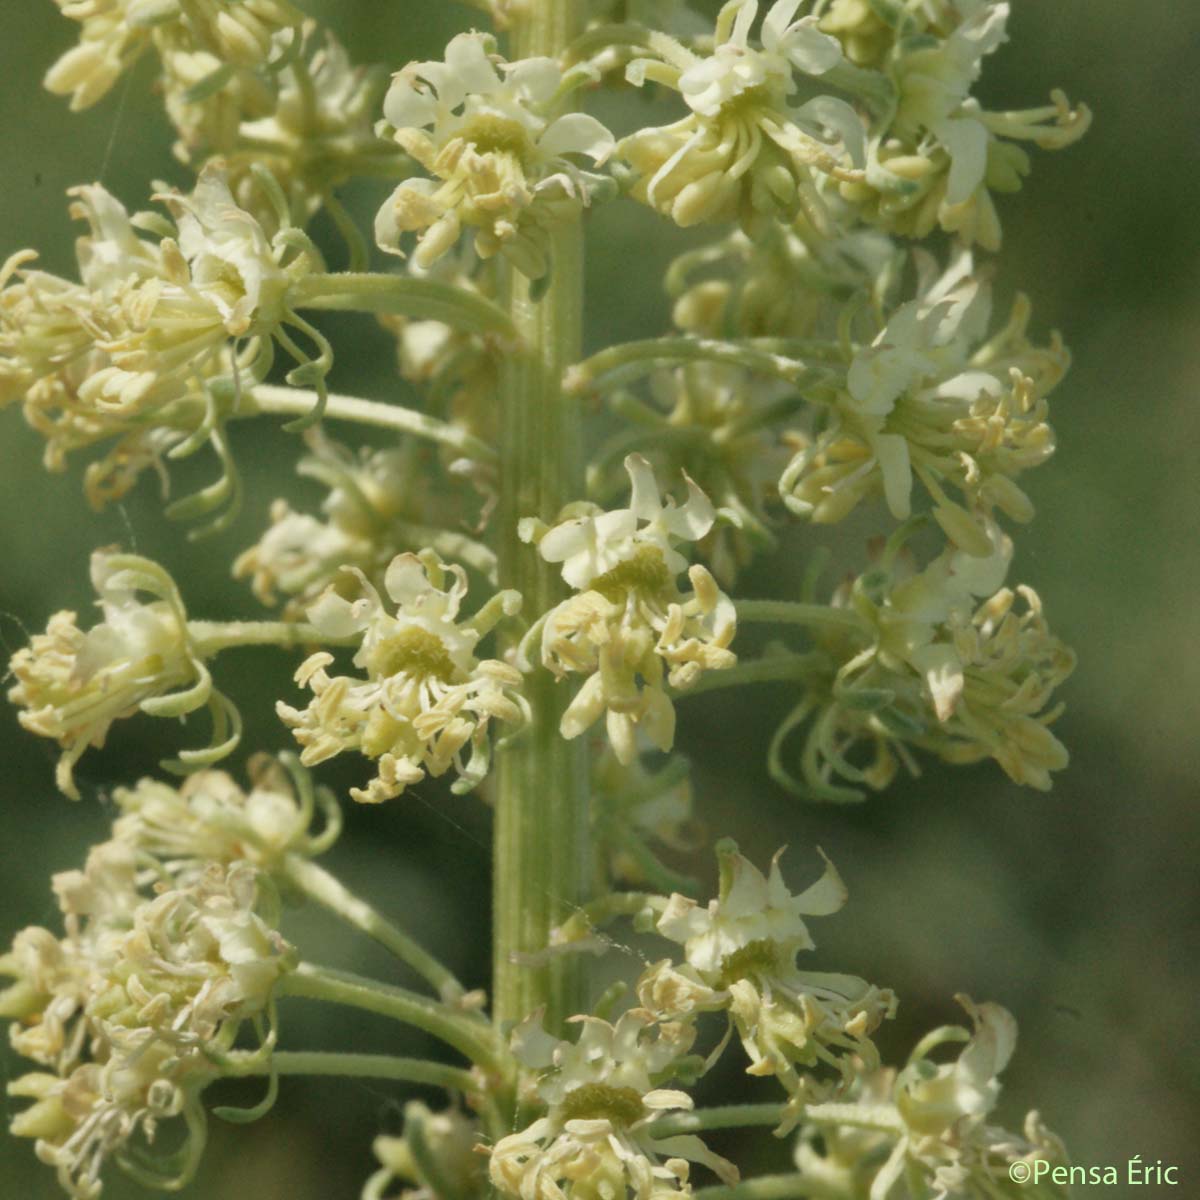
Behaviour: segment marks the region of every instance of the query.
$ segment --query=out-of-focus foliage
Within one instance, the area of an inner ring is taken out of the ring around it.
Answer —
[[[805,807],[766,779],[765,738],[790,700],[769,690],[682,702],[681,747],[697,764],[697,810],[711,829],[736,832],[748,857],[763,861],[780,843],[821,844],[840,862],[854,900],[826,937],[841,967],[888,981],[906,1001],[881,1048],[894,1059],[920,1030],[955,1017],[947,998],[958,989],[1005,1004],[1021,1021],[1022,1051],[1007,1079],[1013,1113],[1037,1103],[1083,1165],[1159,1159],[1177,1165],[1186,1191],[1200,1176],[1200,1041],[1191,1030],[1200,972],[1197,952],[1200,752],[1194,729],[1200,677],[1196,591],[1200,586],[1200,502],[1192,448],[1200,441],[1200,295],[1194,212],[1200,162],[1192,115],[1200,108],[1200,9],[1183,3],[1131,9],[1123,0],[1063,0],[1015,6],[1013,44],[991,62],[984,99],[1000,109],[1050,78],[1095,108],[1094,130],[1070,155],[1044,157],[1030,186],[1003,205],[1006,241],[999,292],[1030,291],[1043,329],[1062,328],[1076,359],[1054,411],[1060,454],[1030,485],[1039,515],[1020,540],[1020,560],[1080,658],[1059,732],[1074,757],[1050,796],[1018,790],[993,765],[929,771],[858,808]],[[165,520],[150,478],[123,505],[95,518],[82,501],[77,473],[51,477],[41,471],[39,440],[6,412],[0,489],[0,634],[12,650],[54,610],[89,604],[85,562],[94,545],[120,542],[170,566],[197,616],[256,615],[255,602],[223,565],[258,535],[273,496],[290,492],[294,443],[281,433],[242,438],[248,500],[237,526],[214,541],[190,544]],[[83,115],[41,90],[40,76],[76,33],[48,0],[23,0],[0,16],[0,140],[6,165],[0,205],[3,253],[35,245],[49,270],[68,269],[73,236],[64,189],[99,179],[133,207],[143,206],[149,178],[184,183],[144,69]],[[486,985],[487,818],[473,798],[451,799],[423,784],[397,805],[352,811],[339,863],[347,878],[431,944],[472,984]],[[369,1169],[371,1137],[399,1126],[401,1087],[295,1082],[270,1120],[252,1130],[220,1129],[190,1197],[252,1195],[302,1200],[354,1195]],[[87,845],[102,838],[106,790],[154,767],[143,723],[130,722],[79,773],[84,802],[72,806],[54,791],[52,748],[19,732],[13,710],[0,711],[5,782],[0,937],[49,916],[48,874],[77,865]],[[663,266],[688,239],[630,203],[598,211],[591,226],[589,341],[594,347],[666,328],[667,304],[656,288]],[[430,58],[477,14],[466,8],[404,0],[306,0],[364,62]],[[395,387],[390,339],[361,318],[327,325],[356,351],[339,355],[334,387],[381,397]],[[286,668],[266,650],[231,661],[251,748],[286,745],[270,703]],[[355,1029],[318,1029],[314,1012],[292,1004],[284,1024],[295,1044],[381,1048],[386,1031],[355,1019]],[[0,1138],[0,1192],[32,1200],[58,1194],[25,1145]],[[383,962],[348,961],[331,927],[306,915],[309,956],[361,970]],[[649,122],[646,99],[637,95],[593,98],[614,129]],[[385,185],[364,185],[347,198],[367,226]],[[723,1099],[740,1092],[736,1075],[711,1082]],[[337,1087],[338,1124],[329,1128],[329,1087]],[[747,576],[746,595],[780,584]],[[796,528],[795,547],[811,545],[812,529]],[[19,1068],[5,1047],[0,1054],[7,1076]],[[337,264],[337,242],[317,225]],[[114,1199],[131,1193],[113,1178]]]

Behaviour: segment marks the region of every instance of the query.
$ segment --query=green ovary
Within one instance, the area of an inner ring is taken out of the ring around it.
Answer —
[[[769,939],[761,939],[749,943],[721,961],[721,984],[726,987],[739,980],[751,977],[775,973],[779,963],[779,956],[777,944]]]
[[[410,626],[382,641],[373,654],[372,668],[379,677],[394,677],[402,674],[420,678],[432,678],[445,682],[450,681],[455,673],[455,666],[442,640],[428,630],[415,626]]]
[[[569,1092],[562,1102],[563,1120],[584,1119],[606,1119],[616,1126],[627,1126],[640,1119],[645,1114],[642,1098],[638,1091],[629,1087],[618,1087],[597,1083],[583,1085]]]
[[[622,603],[630,593],[641,596],[659,596],[673,588],[673,578],[659,550],[653,547],[645,546],[636,551],[634,555],[611,570],[593,580],[589,589],[599,593],[613,603]]]

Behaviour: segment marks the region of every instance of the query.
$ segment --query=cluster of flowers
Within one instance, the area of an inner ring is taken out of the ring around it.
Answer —
[[[251,168],[256,162],[269,169],[287,193],[295,212],[310,216],[335,187],[356,173],[395,174],[397,154],[373,132],[374,116],[386,84],[381,70],[354,68],[342,46],[286,0],[55,0],[64,15],[80,23],[80,40],[53,65],[44,80],[49,91],[70,96],[73,110],[97,104],[146,52],[158,57],[160,87],[166,112],[177,134],[176,157],[197,170],[216,155],[228,160],[232,187],[243,205],[268,222],[271,208]]]
[[[755,40],[759,0],[732,0],[722,7],[711,43],[701,53],[660,32],[647,38],[652,55],[630,62],[626,75],[633,84],[658,83],[678,93],[690,111],[673,125],[639,131],[619,143],[618,152],[635,172],[634,195],[683,226],[728,218],[759,226],[763,215],[775,215],[827,234],[845,214],[906,236],[923,237],[937,226],[990,249],[998,249],[1001,229],[990,192],[1016,190],[1030,163],[1019,141],[1057,149],[1079,139],[1091,121],[1087,109],[1072,110],[1060,92],[1049,107],[1003,114],[986,112],[970,95],[985,57],[1003,43],[1010,5],[1002,0],[945,0],[914,6],[818,2],[807,16],[795,19],[803,0],[776,0],[766,12]],[[851,101],[817,90],[815,80],[848,94]]]
[[[201,1091],[221,1076],[265,1065],[275,1038],[273,990],[295,963],[295,953],[278,932],[278,902],[270,876],[288,854],[310,855],[322,851],[337,833],[336,825],[311,836],[315,793],[302,775],[292,783],[279,765],[264,759],[252,764],[252,788],[246,794],[224,773],[203,771],[178,790],[151,779],[117,792],[113,839],[91,849],[84,870],[60,873],[52,879],[65,933],[32,926],[18,933],[0,968],[13,983],[0,993],[0,1016],[9,1019],[12,1048],[38,1067],[8,1084],[9,1095],[34,1101],[11,1119],[14,1135],[34,1139],[38,1157],[56,1169],[61,1186],[76,1200],[93,1200],[102,1190],[102,1171],[111,1159],[145,1182],[176,1189],[194,1172],[206,1139]],[[158,1152],[155,1144],[161,1123],[179,1118],[185,1135],[179,1150]],[[260,1050],[237,1049],[239,1031],[249,1023],[259,1036]]]
[[[577,1042],[560,1041],[545,1034],[536,1015],[513,1032],[516,1058],[532,1073],[534,1096],[546,1113],[523,1130],[496,1142],[490,1160],[491,1180],[502,1193],[513,1196],[635,1194],[638,1198],[689,1192],[690,1162],[712,1169],[726,1184],[738,1181],[737,1169],[693,1135],[669,1130],[670,1113],[694,1107],[689,1093],[663,1084],[694,1081],[715,1063],[730,1039],[728,1034],[707,1058],[692,1053],[703,1014],[724,1014],[746,1050],[750,1074],[775,1076],[787,1090],[790,1103],[780,1111],[783,1132],[794,1127],[805,1104],[830,1090],[810,1073],[824,1063],[849,1080],[855,1053],[877,1062],[869,1035],[894,1008],[893,996],[852,977],[799,971],[796,954],[814,946],[802,917],[834,913],[845,900],[845,888],[830,864],[821,880],[797,896],[787,891],[776,859],[767,878],[728,843],[721,845],[721,894],[704,908],[679,894],[656,900],[656,932],[683,946],[683,962],[664,959],[645,970],[637,986],[638,1004],[612,1024],[594,1015],[574,1018],[582,1027]]]
[[[646,927],[683,946],[683,961],[663,960],[646,969],[637,985],[638,1003],[613,1023],[596,1016],[578,1016],[579,1039],[563,1042],[544,1033],[537,1014],[513,1032],[513,1052],[528,1074],[529,1103],[542,1113],[527,1128],[497,1141],[490,1154],[490,1179],[501,1193],[516,1197],[689,1195],[690,1163],[712,1169],[725,1184],[737,1182],[737,1171],[670,1114],[693,1109],[691,1096],[670,1083],[691,1084],[715,1064],[730,1040],[728,1033],[706,1058],[693,1053],[705,1014],[723,1016],[744,1047],[750,1075],[775,1077],[788,1096],[777,1112],[781,1134],[800,1128],[795,1157],[804,1182],[852,1200],[885,1200],[913,1194],[917,1179],[933,1196],[1009,1195],[1011,1163],[1036,1159],[1065,1161],[1063,1147],[1031,1112],[1022,1138],[988,1123],[1000,1091],[998,1080],[1015,1047],[1016,1022],[1002,1007],[961,999],[975,1030],[945,1026],[922,1040],[901,1073],[882,1067],[870,1036],[895,1010],[895,996],[852,976],[799,970],[797,954],[814,946],[803,917],[830,915],[845,903],[846,888],[829,862],[821,879],[798,895],[787,889],[776,856],[766,877],[727,842],[718,847],[722,871],[719,896],[704,907],[678,894],[650,899]],[[955,1062],[938,1063],[930,1057],[939,1046],[966,1042]]]

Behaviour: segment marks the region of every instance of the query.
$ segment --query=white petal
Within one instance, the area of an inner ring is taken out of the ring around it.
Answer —
[[[412,604],[432,590],[423,565],[417,555],[406,553],[394,558],[387,569],[385,577],[385,588],[392,600],[402,608]]]
[[[951,157],[951,166],[947,184],[946,203],[953,206],[968,201],[984,181],[990,135],[983,123],[971,118],[954,118],[939,123],[936,132]]]
[[[800,70],[809,75],[821,75],[832,69],[842,61],[841,46],[837,39],[820,31],[817,27],[817,18],[809,16],[797,23],[787,35],[783,49],[791,63]]]
[[[743,6],[737,14],[730,39],[730,43],[743,47],[747,46],[750,30],[757,15],[758,9],[757,0],[744,0]]]
[[[833,131],[842,142],[854,166],[861,169],[866,166],[866,133],[862,119],[848,103],[831,96],[818,96],[802,106],[796,113],[798,119],[810,120],[822,127]]]
[[[455,87],[460,91],[460,97],[448,99],[442,89],[439,93],[442,99],[455,107],[461,101],[461,97],[471,93],[487,95],[500,90],[503,85],[501,79],[487,54],[483,35],[471,32],[457,35],[447,46],[445,60],[447,75],[453,78]]]
[[[550,157],[571,153],[585,154],[598,165],[607,160],[615,145],[614,136],[603,124],[593,117],[583,113],[573,113],[559,118],[551,124],[537,143],[539,151]]]
[[[564,562],[569,558],[588,549],[592,541],[590,534],[593,526],[592,518],[580,518],[564,522],[547,531],[538,544],[538,550],[544,560],[550,563]]]
[[[877,434],[870,440],[881,471],[885,496],[891,515],[898,520],[905,520],[911,513],[912,472],[907,441],[901,434]]]
[[[960,659],[952,644],[932,644],[913,651],[910,658],[913,667],[923,674],[931,692],[938,720],[944,723],[950,719],[963,692],[964,682],[963,667]]]
[[[777,0],[764,18],[762,26],[762,43],[767,50],[774,52],[779,45],[802,1],[803,0]]]
[[[663,507],[654,473],[648,461],[639,454],[630,454],[624,461],[625,468],[630,477],[632,492],[630,510],[637,518],[653,523],[661,514]]]
[[[533,57],[513,63],[506,71],[509,83],[519,89],[528,100],[534,103],[543,103],[552,97],[562,81],[562,71],[556,60],[546,57]]]
[[[350,637],[364,629],[369,620],[371,605],[362,599],[352,603],[332,590],[327,590],[307,610],[308,619],[322,634],[337,639]]]
[[[685,472],[684,476],[689,490],[689,497],[683,506],[666,512],[664,523],[669,532],[682,540],[697,541],[704,537],[711,529],[715,521],[715,510],[709,498]]]
[[[398,75],[385,97],[383,109],[385,117],[396,129],[429,127],[436,121],[438,105],[436,99],[427,91],[419,90],[404,77]]]
[[[825,871],[820,879],[794,899],[796,912],[811,916],[826,916],[838,912],[844,905],[848,897],[848,890],[833,864],[818,846],[818,851],[825,863]]]

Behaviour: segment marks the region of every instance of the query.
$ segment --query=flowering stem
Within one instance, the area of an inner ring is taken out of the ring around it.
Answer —
[[[443,1088],[468,1094],[479,1091],[479,1082],[469,1071],[430,1061],[384,1055],[329,1052],[293,1052],[277,1051],[267,1061],[255,1063],[243,1071],[234,1069],[231,1074],[253,1076],[273,1074],[385,1079]]]
[[[312,861],[295,855],[289,855],[283,865],[281,876],[301,892],[376,941],[413,969],[437,991],[442,1000],[452,1004],[464,995],[465,990],[452,972],[405,933],[344,887],[336,878]]]
[[[415,277],[373,273],[343,273],[309,276],[297,282],[290,293],[290,301],[295,308],[394,314],[426,320],[436,320],[469,332],[498,334],[510,337],[515,334],[513,323],[502,310],[486,298],[453,285]]]
[[[693,1193],[695,1200],[849,1200],[848,1193],[838,1184],[797,1173],[761,1176],[732,1185],[720,1185],[698,1189]]]
[[[496,454],[492,447],[461,429],[425,414],[396,405],[330,393],[325,401],[324,418],[372,426],[433,441],[445,445],[467,457],[486,462],[494,461]],[[314,391],[266,384],[257,386],[243,397],[238,416],[271,415],[303,416],[312,412],[319,399]]]
[[[506,1065],[507,1051],[490,1027],[441,1003],[399,987],[307,963],[303,963],[282,979],[278,987],[279,994],[325,1001],[373,1012],[421,1029],[440,1039],[480,1066],[496,1070]]]
[[[839,628],[867,634],[867,630],[861,618],[852,611],[824,605],[765,600],[746,600],[738,599],[737,604],[738,621],[750,623],[793,624]]]
[[[577,955],[535,957],[548,946],[551,931],[583,901],[590,865],[586,759],[582,738],[568,743],[558,732],[567,697],[544,670],[530,675],[526,687],[532,713],[530,728],[499,755],[494,844],[494,1017],[499,1024],[520,1020],[544,1005],[549,1029],[585,1007],[584,966]],[[508,303],[522,349],[503,358],[501,369],[501,467],[497,527],[500,586],[520,591],[530,621],[550,610],[566,593],[557,572],[517,536],[518,521],[525,516],[553,522],[563,505],[584,495],[578,400],[563,392],[563,373],[581,354],[583,285],[582,230],[570,222],[550,234],[550,279],[537,300],[527,279],[509,267]],[[557,56],[579,31],[583,6],[572,0],[532,0],[514,20],[510,58],[544,55]]]

